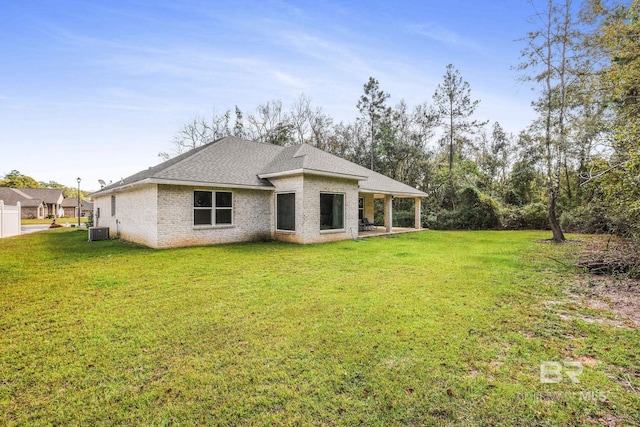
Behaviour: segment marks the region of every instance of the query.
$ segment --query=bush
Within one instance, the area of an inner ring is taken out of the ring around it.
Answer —
[[[536,202],[520,207],[505,207],[501,213],[501,220],[503,228],[512,229],[534,229],[545,230],[550,228],[549,224],[547,207],[545,203],[541,202]]]
[[[612,232],[614,228],[613,220],[609,216],[605,208],[600,206],[596,207],[592,206],[580,206],[570,211],[564,212],[560,217],[560,222],[562,227],[565,231],[590,234],[607,233]]]
[[[415,213],[414,211],[397,211],[399,212],[393,211],[393,226],[396,227],[410,227],[408,228],[414,227],[414,223]]]
[[[475,188],[467,187],[458,193],[459,204],[458,208],[454,211],[442,208],[431,211],[423,210],[422,219],[422,223],[424,227],[436,229],[483,229],[500,228],[500,223],[499,208],[496,202],[489,197],[481,193]]]
[[[458,216],[459,228],[466,229],[487,229],[496,228],[500,226],[499,210],[497,204],[489,197],[470,187],[466,187],[460,194],[460,206]]]

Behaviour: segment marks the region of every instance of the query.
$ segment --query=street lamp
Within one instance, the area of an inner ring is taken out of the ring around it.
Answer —
[[[80,186],[81,178],[79,177],[77,178],[78,188],[78,207],[77,211],[78,223],[78,229],[80,226],[80,217],[81,209]]]

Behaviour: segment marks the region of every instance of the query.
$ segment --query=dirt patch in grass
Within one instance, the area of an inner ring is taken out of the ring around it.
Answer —
[[[620,328],[633,329],[640,327],[640,280],[636,276],[636,261],[640,258],[636,250],[638,244],[610,236],[592,236],[593,238],[581,249],[576,266],[583,269],[584,273],[576,275],[565,289],[568,299],[561,301],[547,301],[546,305],[551,308],[563,319],[579,319],[588,323],[599,323]]]
[[[627,327],[631,326],[635,328],[640,327],[640,280],[636,280],[622,277],[606,276],[596,276],[585,274],[579,276],[574,282],[569,292],[571,297],[580,298],[584,304],[593,309],[600,311],[609,311],[615,314],[617,319],[602,319],[602,322],[622,327]]]

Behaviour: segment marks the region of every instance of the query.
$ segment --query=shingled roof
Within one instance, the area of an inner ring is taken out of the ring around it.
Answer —
[[[64,198],[62,189],[38,188],[25,188],[20,190],[26,194],[30,197],[34,199],[42,199],[45,203],[50,204],[60,204]]]
[[[38,207],[43,203],[43,199],[41,198],[32,197],[24,192],[25,189],[21,189],[5,187],[0,187],[0,200],[3,201],[5,205],[16,205],[19,201],[22,207]]]
[[[107,193],[121,188],[144,183],[160,183],[182,185],[202,185],[266,189],[274,189],[268,178],[301,173],[341,177],[359,181],[361,191],[386,194],[393,194],[420,197],[427,195],[414,188],[346,160],[305,144],[286,147],[249,141],[234,137],[225,137],[215,142],[202,146],[103,188],[95,194]]]
[[[64,198],[63,202],[61,204],[62,207],[72,208],[78,206],[78,198]],[[81,209],[84,210],[91,210],[93,207],[93,203],[89,201],[83,200],[81,200]]]

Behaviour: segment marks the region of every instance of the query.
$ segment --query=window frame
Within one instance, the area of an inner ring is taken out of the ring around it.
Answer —
[[[296,192],[280,192],[276,194],[276,214],[275,223],[276,221],[275,227],[277,232],[288,233],[296,233]],[[293,196],[293,229],[282,229],[278,227],[279,223],[279,206],[280,204],[278,200],[279,196]]]
[[[365,198],[363,197],[358,197],[358,217],[359,221],[363,221],[365,216]]]
[[[214,191],[212,195],[213,201],[214,216],[211,220],[214,222],[214,226],[234,226],[234,215],[233,202],[234,196],[232,191]],[[221,193],[228,193],[230,196],[230,206],[218,206],[217,195]],[[229,216],[230,222],[218,222],[218,211],[229,211]]]
[[[194,189],[192,193],[192,223],[193,227],[200,228],[214,227],[221,228],[234,226],[234,194],[232,191],[220,190],[216,190]],[[196,206],[196,192],[209,193],[211,198],[211,206]],[[207,223],[202,223],[196,224],[196,215],[195,213],[197,210],[208,211],[210,212],[210,221]],[[230,206],[218,206],[217,201],[217,193],[230,193]],[[218,211],[230,211],[230,222],[218,222]]]
[[[116,216],[116,197],[115,195],[111,195],[111,215],[112,217]]]
[[[319,228],[321,233],[327,233],[344,232],[346,229],[346,194],[342,192],[331,192],[327,191],[325,192],[320,192],[319,201]],[[342,228],[323,228],[322,221],[322,202],[321,200],[323,195],[340,196],[342,197]]]

